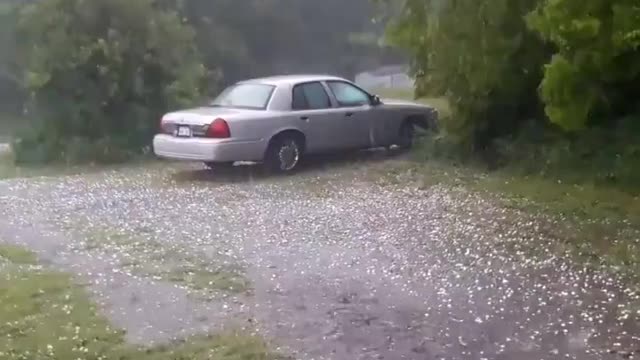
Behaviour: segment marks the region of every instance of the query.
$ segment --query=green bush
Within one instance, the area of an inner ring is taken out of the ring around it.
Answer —
[[[416,96],[448,97],[453,115],[443,120],[444,133],[421,144],[418,154],[423,159],[435,158],[465,162],[481,160],[481,164],[496,168],[505,167],[525,175],[543,176],[573,183],[591,183],[617,186],[637,194],[640,181],[640,105],[636,99],[640,89],[640,8],[635,0],[500,0],[491,2],[473,1],[407,0],[391,25],[389,33],[392,41],[408,50],[412,61],[413,72],[417,75]]]
[[[141,151],[148,145],[157,126],[159,117],[169,108],[189,105],[200,97],[207,73],[194,46],[194,31],[183,23],[175,11],[160,6],[153,0],[106,0],[86,1],[64,0],[42,0],[22,7],[19,19],[19,36],[23,45],[20,52],[24,62],[26,83],[33,96],[33,114],[39,121],[33,132],[22,137],[15,149],[17,161],[44,162],[60,160],[72,162],[103,161],[118,161]]]
[[[413,73],[417,76],[416,89],[418,97],[446,97],[450,103],[453,114],[442,123],[452,141],[461,143],[463,149],[481,149],[487,146],[491,138],[513,132],[518,126],[521,119],[534,116],[539,112],[540,106],[536,90],[542,75],[542,66],[548,58],[548,50],[544,43],[527,28],[524,16],[536,7],[538,0],[499,0],[488,2],[474,0],[440,1],[407,0],[404,5],[404,9],[391,25],[389,35],[392,42],[408,50],[411,56]]]
[[[453,142],[448,134],[441,134],[431,137],[427,137],[416,146],[415,157],[421,161],[433,160],[466,165],[488,170],[500,169],[512,175],[523,177],[539,177],[572,184],[604,186],[611,187],[636,195],[640,194],[640,117],[629,116],[618,120],[611,127],[593,126],[578,133],[568,133],[559,128],[535,120],[525,121],[516,133],[493,139],[490,146],[481,152],[471,152],[461,148],[459,143]]]
[[[536,31],[547,41],[553,44],[557,49],[552,61],[546,67],[541,92],[549,119],[556,124],[568,130],[579,130],[596,122],[611,121],[620,116],[631,114],[639,110],[635,96],[640,90],[640,7],[636,0],[540,0],[537,9],[528,16],[529,26]]]
[[[578,135],[565,133],[557,129],[539,129],[532,131],[530,127],[525,127],[515,136],[495,140],[496,153],[502,165],[514,172],[523,175],[541,176],[577,184],[591,183],[597,185],[614,186],[632,193],[640,193],[638,186],[640,182],[640,117],[627,117],[618,121],[614,127],[592,127],[585,130]]]
[[[85,137],[70,137],[57,135],[41,129],[23,131],[12,144],[15,162],[19,164],[38,164],[54,162],[60,162],[68,164],[96,163],[107,164],[124,162],[148,152],[148,147],[132,148],[126,136],[110,137],[105,136],[93,141]]]
[[[25,95],[21,86],[20,77],[17,73],[18,65],[16,59],[16,38],[15,34],[16,28],[19,0],[0,0],[0,135],[4,135],[3,127],[6,126],[4,115],[12,115],[10,119],[16,119],[17,115],[21,113]]]
[[[414,158],[419,161],[442,160],[454,163],[465,163],[473,160],[471,156],[472,151],[466,149],[459,143],[453,140],[452,136],[445,132],[441,132],[437,134],[430,134],[417,143],[413,152]]]

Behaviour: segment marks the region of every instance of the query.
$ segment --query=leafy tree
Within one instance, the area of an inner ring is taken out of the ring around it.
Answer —
[[[554,44],[557,50],[552,60],[546,67],[541,92],[547,114],[551,121],[568,130],[578,130],[591,123],[625,115],[639,111],[635,94],[640,93],[640,3],[636,0],[544,0],[528,18],[529,25],[541,34],[544,39]]]
[[[207,64],[218,65],[222,68],[225,82],[232,82],[243,78],[270,75],[280,73],[315,72],[325,72],[353,76],[359,69],[378,65],[377,61],[387,54],[376,45],[351,42],[353,33],[382,33],[383,24],[372,24],[373,7],[368,0],[328,0],[324,1],[304,0],[190,0],[183,3],[182,10],[189,23],[195,27],[197,35],[196,40]]]
[[[391,42],[406,49],[411,56],[413,73],[417,76],[416,91],[418,96],[446,96],[451,104],[453,114],[444,125],[450,137],[460,143],[469,145],[469,149],[485,147],[492,138],[513,131],[520,119],[535,115],[539,108],[536,93],[541,75],[541,66],[546,60],[548,51],[542,41],[527,28],[524,16],[536,6],[538,0],[496,0],[492,1],[464,0],[451,1],[435,0],[407,0],[390,25],[389,36]]]
[[[65,159],[74,161],[85,160],[119,160],[129,152],[137,152],[147,145],[157,126],[159,116],[169,108],[188,105],[200,97],[206,73],[194,44],[194,30],[183,23],[175,11],[161,7],[153,0],[97,0],[87,1],[65,0],[42,0],[26,6],[21,10],[19,27],[22,45],[21,54],[25,68],[26,85],[32,94],[37,117],[41,122],[38,132],[22,139],[16,148],[18,159],[26,161]]]
[[[21,79],[15,57],[16,45],[15,39],[16,21],[18,8],[16,0],[0,0],[0,114],[4,112],[17,112],[23,100],[22,87]]]

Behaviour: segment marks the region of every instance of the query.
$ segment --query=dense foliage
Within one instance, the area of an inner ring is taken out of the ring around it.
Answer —
[[[492,1],[462,0],[406,0],[390,25],[389,37],[396,44],[408,50],[411,56],[413,71],[417,76],[417,96],[445,96],[450,101],[453,115],[444,121],[446,132],[428,144],[428,156],[438,154],[449,157],[453,154],[481,155],[493,165],[508,165],[521,167],[530,173],[546,174],[562,172],[573,173],[591,180],[625,183],[630,186],[640,180],[640,173],[634,170],[640,167],[640,108],[637,98],[640,88],[640,3],[635,0],[499,0]]]
[[[537,0],[496,0],[491,2],[474,0],[440,1],[407,0],[403,10],[390,28],[391,41],[409,50],[412,56],[413,73],[418,76],[416,83],[418,96],[446,96],[450,101],[453,114],[444,125],[451,137],[465,145],[485,146],[485,140],[514,130],[519,120],[535,115],[538,108],[536,90],[541,73],[541,65],[546,57],[545,45],[527,29],[523,16],[535,7]]]
[[[377,41],[384,29],[382,24],[372,24],[373,8],[368,0],[293,1],[289,0],[190,0],[186,1],[152,0],[133,1],[117,0],[78,1],[74,0],[0,0],[0,93],[5,104],[0,103],[0,118],[5,111],[17,112],[28,104],[30,119],[36,120],[37,128],[23,135],[15,150],[19,161],[107,161],[123,159],[147,146],[160,114],[170,107],[184,106],[210,96],[226,84],[243,78],[270,75],[277,73],[313,72],[334,73],[352,78],[359,70],[375,67],[381,62],[397,60],[397,54],[388,48],[380,47]],[[18,53],[13,51],[17,42],[21,45]],[[24,101],[24,94],[30,94],[28,103]]]
[[[636,97],[640,90],[640,3],[636,0],[592,0],[586,1],[570,0],[554,1],[546,0],[540,2],[537,9],[529,15],[529,24],[549,42],[556,46],[557,51],[546,68],[541,93],[550,120],[568,130],[577,130],[594,123],[640,111]]]
[[[542,103],[551,122],[567,130],[577,130],[589,125],[606,122],[638,111],[637,103],[629,98],[640,89],[640,4],[634,0],[498,0],[489,2],[468,0],[449,1],[435,0],[408,0],[390,28],[391,40],[409,50],[412,56],[414,73],[422,75],[417,82],[418,95],[448,96],[455,114],[448,124],[454,134],[472,140],[478,139],[469,136],[475,131],[482,131],[497,126],[501,131],[490,131],[489,135],[512,132],[515,128],[504,121],[515,122],[537,114],[537,104]]]
[[[22,139],[20,160],[34,160],[118,158],[145,148],[156,125],[158,115],[170,107],[194,103],[218,90],[222,85],[244,78],[278,73],[323,72],[352,77],[356,72],[399,60],[397,51],[379,45],[378,36],[389,17],[388,40],[408,52],[416,79],[416,96],[447,97],[453,114],[444,121],[444,136],[437,138],[448,145],[447,152],[502,154],[529,147],[503,146],[507,140],[538,132],[554,135],[545,137],[570,142],[588,132],[590,138],[601,129],[631,128],[640,111],[635,95],[640,89],[640,5],[634,0],[484,0],[377,0],[386,5],[377,23],[372,21],[375,11],[369,0],[329,0],[321,2],[309,0],[193,0],[185,1],[151,0],[134,1],[114,0],[79,1],[69,0],[0,0],[0,98],[21,110],[25,93],[30,95],[31,115],[40,126]],[[619,158],[635,158],[635,148],[626,146]],[[84,149],[88,143],[96,149],[71,151],[68,146]]]
[[[21,87],[21,80],[18,73],[15,54],[16,48],[16,41],[15,34],[17,13],[18,11],[17,0],[10,1],[6,0],[0,3],[0,112],[7,112],[16,113],[20,111],[21,104],[23,100],[23,93]]]
[[[369,0],[327,0],[323,1],[301,0],[297,1],[287,0],[190,0],[184,2],[182,8],[186,18],[196,29],[198,46],[204,55],[206,64],[220,67],[225,81],[230,82],[243,78],[281,73],[312,72],[335,73],[352,78],[358,70],[370,68],[389,55],[372,44],[363,44],[352,41],[356,35],[382,33],[384,26],[372,24],[373,10]]]
[[[21,10],[19,25],[27,87],[33,95],[34,111],[39,121],[37,130],[21,140],[15,151],[21,161],[43,161],[57,159],[76,161],[95,159],[107,161],[120,159],[132,151],[136,152],[148,144],[161,113],[170,107],[185,105],[199,97],[205,71],[193,42],[194,32],[190,27],[182,24],[176,12],[155,7],[153,0],[120,0],[98,1],[47,0],[28,5]]]

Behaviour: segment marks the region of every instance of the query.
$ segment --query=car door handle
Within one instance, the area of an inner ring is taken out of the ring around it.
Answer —
[[[300,120],[304,121],[308,121],[309,119],[309,117],[307,116],[302,116],[301,115]]]
[[[346,115],[344,116],[349,117],[351,117],[355,114],[352,112],[348,112],[344,114]]]

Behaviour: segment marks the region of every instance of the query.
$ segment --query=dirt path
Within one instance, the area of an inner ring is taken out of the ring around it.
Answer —
[[[130,341],[148,343],[231,326],[255,329],[298,359],[622,359],[639,346],[638,311],[630,305],[639,298],[608,277],[582,269],[549,250],[534,256],[525,248],[550,247],[536,218],[495,206],[492,202],[459,190],[437,187],[422,191],[406,186],[381,186],[372,181],[385,164],[371,162],[365,165],[314,170],[289,178],[261,178],[244,168],[216,176],[194,167],[149,167],[70,177],[0,181],[0,238],[34,248],[47,261],[75,272],[87,281],[106,314],[128,332]]]

